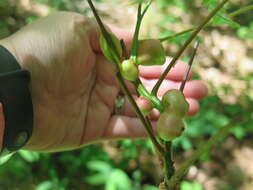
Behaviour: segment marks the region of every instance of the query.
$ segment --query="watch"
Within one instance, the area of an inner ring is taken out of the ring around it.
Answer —
[[[0,157],[16,151],[23,147],[27,143],[31,136],[33,127],[33,108],[31,95],[29,87],[30,79],[31,79],[29,71],[21,68],[21,67],[13,55],[4,47],[0,45],[0,101],[3,106],[3,110],[5,121],[2,149],[0,149]]]

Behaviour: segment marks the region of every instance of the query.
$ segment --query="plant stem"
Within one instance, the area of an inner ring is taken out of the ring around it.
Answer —
[[[134,99],[129,90],[120,72],[117,73],[117,78],[121,87],[128,99],[130,103],[135,111],[137,115],[140,119],[145,128],[147,133],[155,147],[159,152],[162,156],[164,153],[164,151],[162,147],[158,142],[155,136],[154,135],[150,121],[146,118],[144,116],[140,110]]]
[[[128,59],[129,56],[127,50],[126,46],[123,39],[120,40],[120,41],[122,49],[122,53],[123,51],[122,55],[123,59]]]
[[[248,11],[253,10],[253,5],[249,5],[249,6],[244,7],[232,12],[232,13],[227,14],[231,17],[233,17],[239,15]]]
[[[197,28],[192,34],[182,47],[173,58],[170,64],[166,69],[162,75],[159,79],[152,91],[152,94],[155,95],[156,95],[160,87],[160,86],[167,75],[168,73],[175,64],[178,59],[182,54],[188,46],[201,30],[216,14],[229,0],[223,0],[207,17]]]
[[[138,44],[138,40],[140,28],[142,19],[141,16],[142,5],[143,4],[139,3],[137,17],[137,21],[134,35],[132,44],[131,53],[131,58],[136,62],[137,62],[137,58]]]
[[[180,87],[180,91],[181,91],[183,92],[185,85],[188,79],[191,68],[193,64],[194,59],[196,55],[199,45],[199,41],[197,41],[195,45],[194,50],[189,63],[188,65],[188,69],[186,73],[183,81]]]
[[[172,35],[164,36],[166,37],[158,38],[158,39],[162,42],[169,40],[170,40],[179,36],[186,34],[186,33],[194,31],[196,28],[197,27],[194,27],[187,29]],[[253,5],[249,5],[249,6],[244,7],[232,12],[227,15],[230,17],[234,17],[244,13],[248,11],[253,10]],[[210,24],[207,24],[204,28],[208,26],[210,26]]]
[[[165,145],[165,152],[164,161],[165,165],[164,167],[165,173],[165,177],[164,181],[167,187],[168,187],[169,181],[174,174],[175,172],[174,163],[172,157],[172,143],[170,142],[166,142]]]
[[[138,46],[139,32],[140,32],[141,24],[145,14],[147,11],[152,2],[152,0],[150,0],[150,2],[148,4],[145,8],[143,12],[142,11],[142,3],[139,3],[138,11],[137,16],[137,21],[134,35],[132,43],[131,52],[131,58],[137,63]]]
[[[115,46],[109,33],[105,28],[91,0],[88,0],[88,2],[92,10],[101,30],[102,34],[106,40],[110,49],[114,54],[115,52],[115,56],[113,56],[113,61],[118,71],[117,76],[118,81],[121,87],[128,99],[136,113],[138,117],[139,117],[145,128],[147,133],[151,140],[154,146],[161,155],[165,154],[164,153],[163,147],[159,144],[155,136],[154,135],[152,128],[152,126],[148,118],[145,118],[137,105],[126,84],[120,72],[120,67],[121,59],[117,52],[117,48]],[[147,8],[146,6],[146,8],[145,11]]]
[[[138,93],[142,96],[148,98],[152,103],[152,104],[154,107],[155,108],[161,113],[165,110],[164,109],[162,105],[160,99],[155,96],[154,96],[149,92],[148,91],[139,80],[135,85],[136,88]]]
[[[168,187],[173,189],[180,181],[185,174],[186,174],[190,167],[192,165],[198,160],[203,153],[204,153],[220,140],[229,134],[231,128],[234,127],[236,121],[236,124],[239,120],[240,119],[236,118],[231,121],[231,122],[220,129],[219,130],[216,134],[209,139],[208,142],[204,143],[193,153],[193,155],[184,162],[169,181],[168,186]]]
[[[161,38],[157,38],[162,42],[169,40],[170,40],[177,37],[187,33],[190,32],[194,31],[196,28],[197,27],[193,27],[193,28],[188,29],[175,34],[167,36]]]

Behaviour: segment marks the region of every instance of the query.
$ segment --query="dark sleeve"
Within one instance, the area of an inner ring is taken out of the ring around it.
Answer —
[[[0,45],[0,101],[3,106],[3,110],[5,121],[3,141],[2,148],[0,151],[0,157],[16,151],[23,147],[27,143],[30,138],[32,133],[33,123],[33,108],[31,95],[29,87],[31,77],[29,71],[21,68],[19,64],[15,58],[7,49]]]

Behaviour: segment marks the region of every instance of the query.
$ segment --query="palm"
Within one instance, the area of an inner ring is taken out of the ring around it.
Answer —
[[[117,95],[119,89],[116,83],[114,69],[113,65],[107,62],[102,55],[94,53],[90,43],[91,33],[98,38],[90,22],[88,26],[92,29],[87,28],[79,31],[78,27],[86,27],[88,21],[83,19],[80,15],[69,13],[58,13],[58,14],[50,16],[24,28],[13,36],[10,41],[15,42],[15,47],[8,45],[8,49],[16,49],[12,52],[19,52],[16,56],[20,64],[25,68],[30,71],[32,77],[31,82],[31,90],[34,109],[34,129],[32,138],[27,148],[33,150],[62,150],[74,148],[101,138],[110,118],[114,105],[114,101]],[[47,23],[58,22],[58,27],[53,27]],[[42,39],[38,41],[38,33],[40,38]]]
[[[88,105],[87,120],[85,124],[85,129],[83,139],[83,143],[95,141],[101,138],[103,138],[107,130],[112,114],[114,110],[115,100],[119,91],[119,87],[117,81],[116,82],[115,68],[113,64],[106,61],[102,55],[97,55],[97,61],[94,68],[96,77],[91,90],[90,93]]]
[[[33,135],[37,142],[42,142],[41,146],[41,150],[46,149],[57,150],[62,149],[66,149],[79,146],[93,142],[103,137],[111,117],[114,106],[114,102],[119,90],[115,77],[114,66],[110,63],[105,61],[102,55],[90,54],[89,60],[87,57],[83,57],[84,62],[82,64],[84,69],[79,69],[80,65],[78,62],[68,63],[63,67],[54,67],[53,63],[49,73],[58,73],[57,76],[52,77],[46,77],[39,80],[34,79],[33,91],[39,91],[33,95],[33,99],[35,111],[35,124],[37,129]],[[51,144],[45,146],[45,136],[49,139],[54,139],[47,142]],[[71,65],[67,72],[63,74],[66,69],[66,65]],[[34,147],[37,151],[39,149],[38,144]],[[36,84],[36,81],[40,81],[40,84]],[[47,86],[47,88],[41,88],[41,86]],[[45,85],[41,85],[42,80]],[[27,146],[31,149],[34,148]]]

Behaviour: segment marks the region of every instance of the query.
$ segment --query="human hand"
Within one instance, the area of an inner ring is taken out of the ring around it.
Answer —
[[[114,65],[106,60],[99,49],[99,30],[94,21],[76,13],[64,12],[58,12],[31,24],[25,27],[13,35],[0,42],[3,45],[15,56],[22,67],[30,71],[31,75],[31,91],[34,110],[34,128],[32,137],[24,149],[36,151],[58,151],[77,148],[92,143],[107,139],[145,137],[145,131],[140,122],[127,103],[124,107],[121,115],[114,114],[115,100],[120,92],[120,88],[116,79],[116,71]],[[189,81],[185,89],[185,94],[190,104],[189,115],[194,115],[199,109],[197,100],[207,95],[207,89],[200,81]],[[178,87],[182,79],[187,67],[184,63],[179,63],[169,74],[160,89],[159,94],[161,95],[169,89]],[[150,67],[140,67],[140,72],[144,85],[150,90],[162,73],[164,66],[152,66]],[[119,38],[123,38],[128,45],[131,39],[131,34],[111,26],[110,28]],[[155,111],[152,116],[155,125],[158,116]]]

